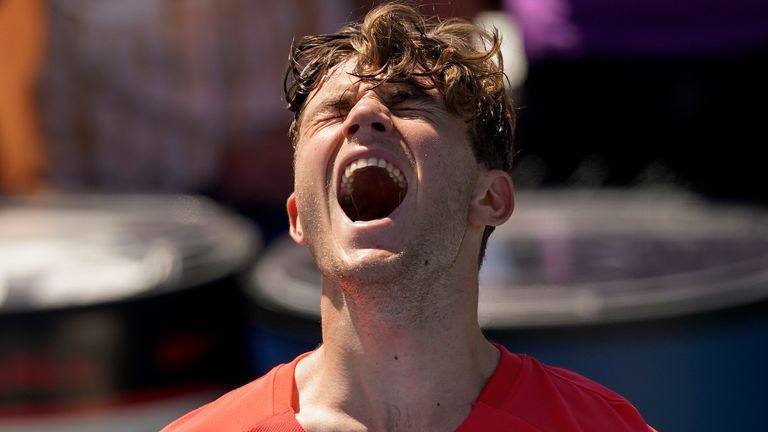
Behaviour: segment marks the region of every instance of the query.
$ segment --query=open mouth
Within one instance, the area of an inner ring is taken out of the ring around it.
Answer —
[[[376,158],[365,158],[356,160],[347,166],[341,180],[338,197],[340,206],[350,220],[354,222],[361,221],[369,221],[388,217],[402,203],[407,191],[407,183],[403,174],[398,169],[384,159]]]

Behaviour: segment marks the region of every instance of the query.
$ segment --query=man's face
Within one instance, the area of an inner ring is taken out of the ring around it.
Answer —
[[[408,83],[385,83],[377,87],[350,75],[354,64],[347,62],[335,68],[325,82],[308,97],[301,119],[295,158],[295,192],[289,200],[289,210],[295,204],[295,214],[291,219],[293,237],[309,246],[321,273],[340,283],[347,281],[390,282],[431,269],[447,268],[454,262],[460,250],[468,224],[468,208],[475,185],[482,168],[475,160],[467,135],[465,122],[448,112],[439,94],[434,90],[424,92]]]

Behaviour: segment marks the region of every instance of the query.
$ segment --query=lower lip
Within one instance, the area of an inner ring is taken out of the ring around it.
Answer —
[[[391,213],[387,216],[383,218],[375,219],[367,221],[352,221],[342,209],[341,211],[344,215],[344,219],[350,223],[353,226],[361,228],[369,228],[373,229],[378,228],[384,228],[392,224],[399,216],[406,201],[407,195],[401,204]]]

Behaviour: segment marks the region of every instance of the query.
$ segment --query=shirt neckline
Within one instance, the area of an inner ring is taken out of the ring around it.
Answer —
[[[474,404],[481,403],[496,408],[500,408],[510,392],[514,387],[523,365],[521,356],[513,354],[500,344],[492,343],[500,352],[499,362]],[[283,412],[287,410],[295,411],[293,404],[294,396],[297,391],[295,379],[295,373],[297,364],[315,351],[309,351],[298,356],[291,362],[280,367],[276,374],[273,386],[273,407],[275,413]]]

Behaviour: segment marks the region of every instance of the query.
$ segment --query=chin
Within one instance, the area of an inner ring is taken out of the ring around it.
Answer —
[[[379,249],[362,249],[341,255],[337,255],[337,259],[317,261],[318,268],[323,275],[334,283],[344,286],[357,285],[396,284],[403,280],[407,280],[415,267],[414,263],[409,260],[407,254],[400,252],[395,252]]]

